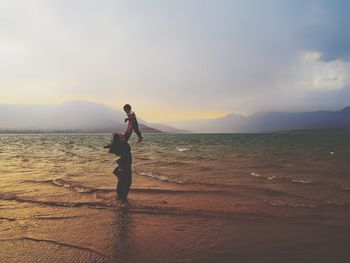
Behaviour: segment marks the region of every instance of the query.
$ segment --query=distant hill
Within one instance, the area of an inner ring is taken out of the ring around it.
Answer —
[[[86,132],[124,132],[127,124],[124,123],[125,113],[110,108],[102,104],[85,101],[73,101],[64,103],[57,105],[24,105],[0,104],[0,131],[63,131]],[[139,120],[140,126],[140,130],[145,133],[150,132],[162,132],[144,124],[142,120]]]
[[[188,133],[189,131],[182,129],[178,129],[164,124],[156,123],[149,123],[149,125],[156,129],[160,130],[167,133]]]
[[[111,108],[99,103],[95,103],[86,101],[73,101],[64,103],[57,105],[24,105],[0,104],[0,132],[24,132],[28,131],[43,132],[124,132],[127,126],[124,122],[125,117],[125,113]],[[145,133],[152,133],[165,132],[174,133],[199,132],[215,132],[219,133],[228,132],[259,132],[282,131],[324,129],[337,129],[350,128],[350,106],[338,111],[293,112],[261,112],[248,116],[229,114],[222,118],[203,120],[194,120],[170,123],[170,126],[156,123],[152,124],[139,119],[140,130]]]
[[[246,132],[264,132],[277,131],[298,130],[323,129],[350,128],[350,107],[347,107],[342,110],[338,111],[297,112],[261,112],[248,116],[229,114],[222,118],[203,120],[195,120],[170,123],[173,126],[182,129],[186,129],[195,132]]]

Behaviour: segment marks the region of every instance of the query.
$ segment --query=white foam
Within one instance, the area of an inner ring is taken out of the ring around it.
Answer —
[[[265,177],[263,175],[258,173],[253,172],[252,171],[251,176],[256,177]]]
[[[181,148],[177,147],[176,149],[181,152],[185,151],[189,151],[191,149],[185,148]]]
[[[273,206],[284,207],[294,207],[299,208],[297,207],[304,208],[316,208],[320,206],[316,204],[294,203],[292,202],[286,202],[278,200],[272,200],[274,201],[269,201],[269,204]],[[266,199],[265,201],[267,201]]]
[[[73,183],[67,182],[61,179],[57,179],[52,181],[53,184],[61,187],[70,188],[77,192],[82,193],[89,193],[93,191],[94,190],[88,187],[80,186]]]
[[[325,202],[329,205],[334,206],[342,206],[345,204],[343,202],[328,200]]]
[[[312,183],[310,181],[301,179],[292,179],[291,182],[296,183],[307,184]]]
[[[143,176],[147,176],[153,178],[163,181],[175,183],[180,184],[184,184],[185,182],[178,180],[170,178],[169,178],[165,176],[150,172],[141,171],[137,171],[138,174]]]
[[[275,176],[269,176],[265,178],[269,180],[273,180],[277,177]]]

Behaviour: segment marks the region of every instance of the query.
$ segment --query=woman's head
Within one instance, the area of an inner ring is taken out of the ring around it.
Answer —
[[[114,133],[116,134],[113,134],[113,141],[118,142],[122,142],[123,140],[123,135],[118,133]]]
[[[121,145],[125,143],[124,136],[121,134],[116,133],[112,135],[114,136],[113,137],[112,142],[109,151],[111,153],[113,153],[117,155],[120,155],[121,147]]]

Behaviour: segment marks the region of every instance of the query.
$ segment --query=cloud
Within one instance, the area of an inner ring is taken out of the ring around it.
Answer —
[[[306,90],[335,91],[340,90],[346,88],[350,86],[350,63],[339,59],[328,61],[322,61],[322,53],[317,51],[305,51],[300,57],[295,66],[295,70],[294,74],[296,79],[294,83],[291,83],[292,88],[296,87],[294,88],[301,90]]]
[[[257,111],[269,111],[273,110],[284,111],[332,110],[338,110],[349,105],[350,99],[350,62],[340,59],[328,60],[324,60],[322,52],[316,50],[310,51],[300,51],[294,50],[292,58],[291,54],[282,58],[271,55],[271,59],[264,58],[256,63],[257,67],[251,67],[250,70],[243,70],[241,76],[234,76],[235,84],[232,88],[231,92],[225,92],[226,98],[223,96],[215,102],[218,108],[223,105],[231,112],[236,113],[251,114]],[[293,53],[289,49],[288,53]]]
[[[317,51],[312,51],[314,52],[304,52],[301,57],[301,60],[306,63],[309,62],[319,61],[322,56],[322,53]]]
[[[0,81],[1,103],[36,102],[35,98],[49,102],[67,99],[85,99],[94,98],[103,103],[121,105],[126,101],[134,105],[145,120],[157,121],[157,111],[166,108],[170,119],[179,119],[178,115],[171,111],[189,109],[186,118],[206,117],[197,112],[219,112],[250,113],[260,110],[293,110],[316,109],[324,107],[340,107],[349,102],[349,91],[349,21],[343,1],[277,1],[273,0],[259,1],[201,1],[197,0],[175,1],[92,1],[78,0],[68,3],[64,1],[13,1],[0,1],[0,57],[2,61],[0,65]]]

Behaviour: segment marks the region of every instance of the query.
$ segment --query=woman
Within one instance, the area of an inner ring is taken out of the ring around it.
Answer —
[[[126,200],[131,185],[132,179],[132,172],[131,168],[132,160],[131,150],[130,146],[125,139],[124,135],[115,133],[113,137],[112,143],[103,148],[109,148],[109,152],[121,157],[115,162],[119,165],[114,169],[113,174],[117,176],[118,180],[117,189],[116,188],[118,199],[122,200]]]

